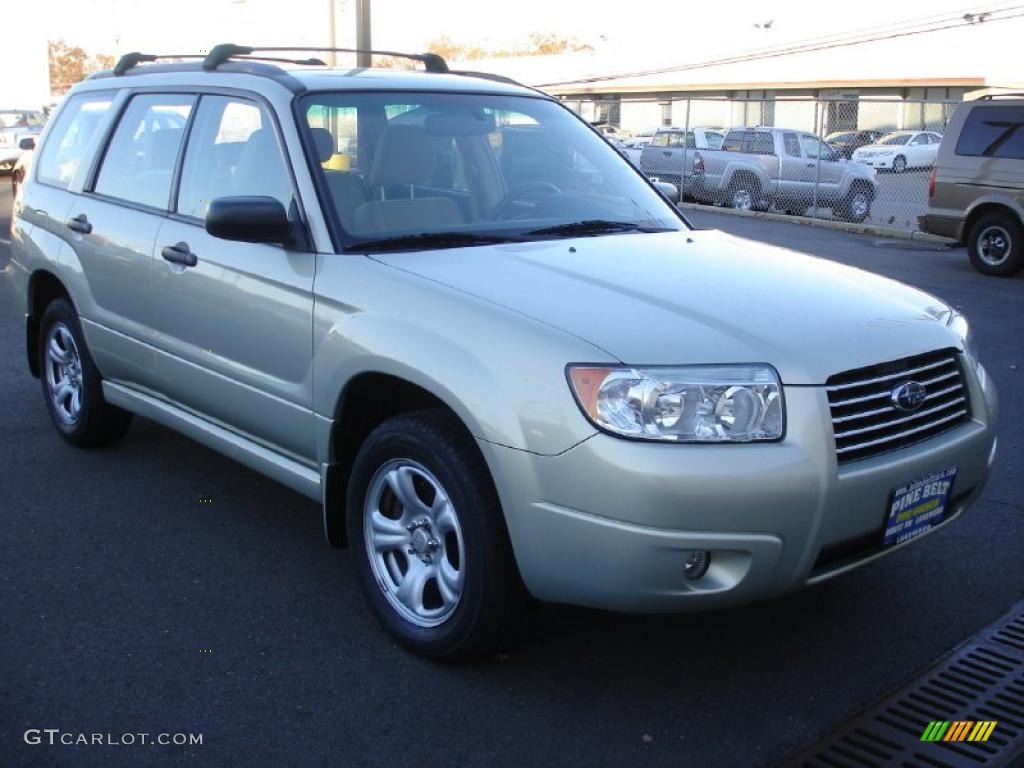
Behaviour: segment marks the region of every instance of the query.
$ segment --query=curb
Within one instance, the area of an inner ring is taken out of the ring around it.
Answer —
[[[676,204],[679,209],[702,211],[816,227],[849,233],[915,241],[955,247],[959,244],[953,239],[916,230],[912,231],[893,228],[824,219],[819,219],[768,212],[739,210],[723,207],[684,202]]]

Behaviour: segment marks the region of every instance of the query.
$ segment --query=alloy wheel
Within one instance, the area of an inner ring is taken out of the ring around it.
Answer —
[[[738,210],[751,210],[753,207],[753,195],[747,188],[740,188],[733,191],[731,203],[731,207]]]
[[[410,459],[392,459],[379,468],[369,484],[364,507],[364,535],[367,554],[376,581],[390,605],[402,618],[419,627],[435,627],[446,621],[457,608],[465,587],[465,559],[464,542],[458,515],[447,492],[434,474],[421,464]]]
[[[45,372],[48,392],[55,412],[62,423],[69,427],[76,424],[80,418],[84,396],[84,383],[81,359],[75,340],[68,326],[62,322],[57,322],[51,327],[46,340]]]

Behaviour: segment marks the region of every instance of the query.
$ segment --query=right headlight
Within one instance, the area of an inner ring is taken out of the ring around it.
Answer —
[[[785,422],[781,385],[774,369],[766,365],[708,365],[664,368],[569,366],[568,379],[581,409],[597,427],[617,435],[639,439],[684,442],[748,442],[777,440],[783,437]]]
[[[954,310],[951,314],[949,319],[947,325],[958,337],[962,342],[964,351],[967,357],[977,366],[980,362],[975,338],[968,321],[966,317]]]

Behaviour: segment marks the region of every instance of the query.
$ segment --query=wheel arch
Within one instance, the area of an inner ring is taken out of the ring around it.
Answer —
[[[65,285],[52,271],[40,269],[32,273],[28,282],[26,312],[26,353],[30,372],[37,379],[40,375],[38,356],[35,354],[39,335],[41,318],[47,306],[57,298],[66,298],[75,306],[70,294]]]
[[[960,236],[961,242],[966,243],[974,226],[981,217],[991,213],[1009,214],[1016,217],[1019,223],[1024,227],[1024,210],[1019,210],[1006,201],[986,199],[982,198],[969,209],[965,218]]]
[[[324,533],[329,543],[336,547],[348,546],[346,520],[347,512],[345,500],[353,462],[364,441],[375,428],[386,420],[400,414],[429,409],[441,409],[451,414],[463,427],[468,435],[473,436],[473,430],[458,408],[436,393],[440,387],[428,387],[396,374],[378,370],[366,370],[355,375],[347,381],[338,396],[331,425],[327,455],[328,459],[322,471]]]

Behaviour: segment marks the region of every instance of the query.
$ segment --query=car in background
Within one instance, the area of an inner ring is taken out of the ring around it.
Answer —
[[[841,131],[832,133],[825,137],[825,142],[840,156],[850,160],[854,151],[861,147],[874,144],[882,138],[883,132],[875,130],[857,130],[853,131]]]
[[[12,169],[25,148],[22,144],[28,139],[35,140],[39,135],[45,122],[44,114],[38,110],[0,109],[0,169]]]
[[[699,126],[688,129],[681,127],[668,126],[657,130],[650,142],[641,147],[638,156],[638,166],[647,175],[653,179],[671,183],[681,188],[683,183],[684,154],[692,157],[693,151],[700,149],[720,149],[726,133],[723,129]]]
[[[34,145],[33,148],[25,150],[15,163],[11,174],[12,198],[17,196],[19,187],[26,177],[29,171],[34,153]]]
[[[874,170],[864,165],[841,158],[816,135],[791,129],[763,127],[737,127],[726,132],[721,148],[689,149],[687,153],[679,152],[668,173],[655,176],[644,169],[652,179],[674,183],[682,174],[681,193],[702,203],[728,206],[740,210],[766,210],[771,207],[800,216],[811,206],[831,208],[835,218],[861,223],[868,217],[877,189]],[[642,162],[656,148],[649,146],[644,151]]]
[[[661,128],[650,128],[633,134],[630,138],[625,141],[627,148],[639,148],[651,142]]]
[[[896,131],[885,135],[874,144],[861,147],[852,153],[851,159],[880,170],[890,170],[897,174],[911,168],[931,168],[934,164],[943,135],[929,131]]]
[[[927,213],[918,218],[921,231],[952,238],[967,246],[970,261],[977,270],[988,275],[1009,277],[1024,269],[1024,125],[1024,98],[984,98],[959,104],[949,122],[930,181]]]

